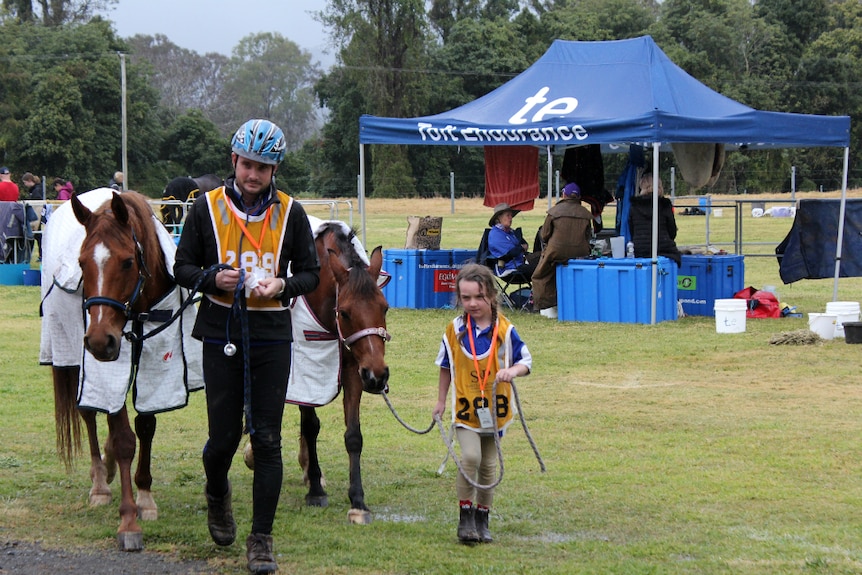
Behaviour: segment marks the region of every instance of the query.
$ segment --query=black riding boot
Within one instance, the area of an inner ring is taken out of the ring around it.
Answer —
[[[457,532],[459,541],[463,543],[474,543],[479,541],[479,535],[476,529],[475,516],[476,509],[472,505],[468,506],[460,506],[460,519]]]
[[[475,523],[480,542],[485,543],[490,543],[494,541],[489,530],[489,509],[481,509],[477,508],[475,512]]]
[[[211,537],[216,544],[222,546],[226,546],[230,545],[234,542],[236,534],[236,525],[232,513],[232,495],[230,483],[228,483],[228,491],[221,497],[212,496],[205,487],[205,492],[208,508],[208,526]]]

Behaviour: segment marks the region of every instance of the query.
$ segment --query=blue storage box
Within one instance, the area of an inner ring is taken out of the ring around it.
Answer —
[[[629,323],[651,323],[652,274],[650,258],[626,258],[622,259],[600,258],[593,260],[573,260],[557,265],[556,272],[558,312],[558,319],[562,321]],[[666,257],[659,257],[657,267],[656,322],[677,320],[677,264]]]
[[[24,263],[22,264],[0,264],[0,285],[24,285],[24,274],[25,270],[30,270],[30,263]]]
[[[455,306],[455,277],[466,261],[475,258],[475,250],[452,249],[441,250],[392,249],[383,251],[383,269],[391,275],[392,279],[382,290],[390,306],[418,309],[433,308],[450,308]]]
[[[690,315],[714,316],[714,300],[732,298],[736,293],[744,288],[744,255],[683,255],[677,279],[678,296],[685,314]]]

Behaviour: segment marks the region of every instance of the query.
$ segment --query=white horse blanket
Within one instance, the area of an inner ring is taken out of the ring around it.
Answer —
[[[309,307],[304,297],[299,297],[291,304],[293,341],[290,373],[286,397],[288,403],[318,407],[329,403],[338,395],[341,385],[341,359],[342,347],[337,333],[333,333],[325,329]],[[335,220],[323,220],[309,215],[308,220],[315,239],[325,224],[335,223],[340,225],[345,234],[349,234],[351,230],[346,223]],[[355,251],[365,264],[369,265],[368,257],[359,239],[353,236],[352,241]]]
[[[83,311],[82,272],[77,261],[86,231],[75,217],[69,201],[55,209],[43,232],[42,299],[42,324],[39,363],[59,367],[80,366],[78,406],[114,414],[122,408],[130,389],[134,388],[133,403],[138,413],[157,413],[187,406],[189,392],[203,388],[201,343],[190,336],[196,315],[196,306],[190,304],[172,325],[154,337],[144,340],[140,363],[136,372],[131,360],[131,343],[123,342],[118,360],[113,362],[98,362],[83,346],[86,316]],[[178,286],[154,306],[152,310],[164,310],[173,314],[188,295],[188,291]],[[173,270],[176,247],[168,231],[156,220],[156,226],[169,273]],[[77,196],[85,206],[94,210],[110,199],[115,190],[100,188]],[[149,321],[144,323],[143,334],[163,324]],[[130,321],[124,329],[132,329]]]

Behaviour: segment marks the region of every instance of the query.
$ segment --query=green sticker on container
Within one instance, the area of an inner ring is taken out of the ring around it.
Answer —
[[[677,279],[677,284],[678,290],[694,291],[697,290],[697,276],[680,275]]]

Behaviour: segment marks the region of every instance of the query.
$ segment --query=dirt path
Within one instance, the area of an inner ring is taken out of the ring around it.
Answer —
[[[0,575],[54,575],[60,573],[67,575],[209,575],[217,573],[203,561],[182,561],[173,555],[145,551],[138,553],[123,553],[119,551],[65,550],[43,548],[41,543],[29,543],[9,540],[3,542],[0,554]]]

